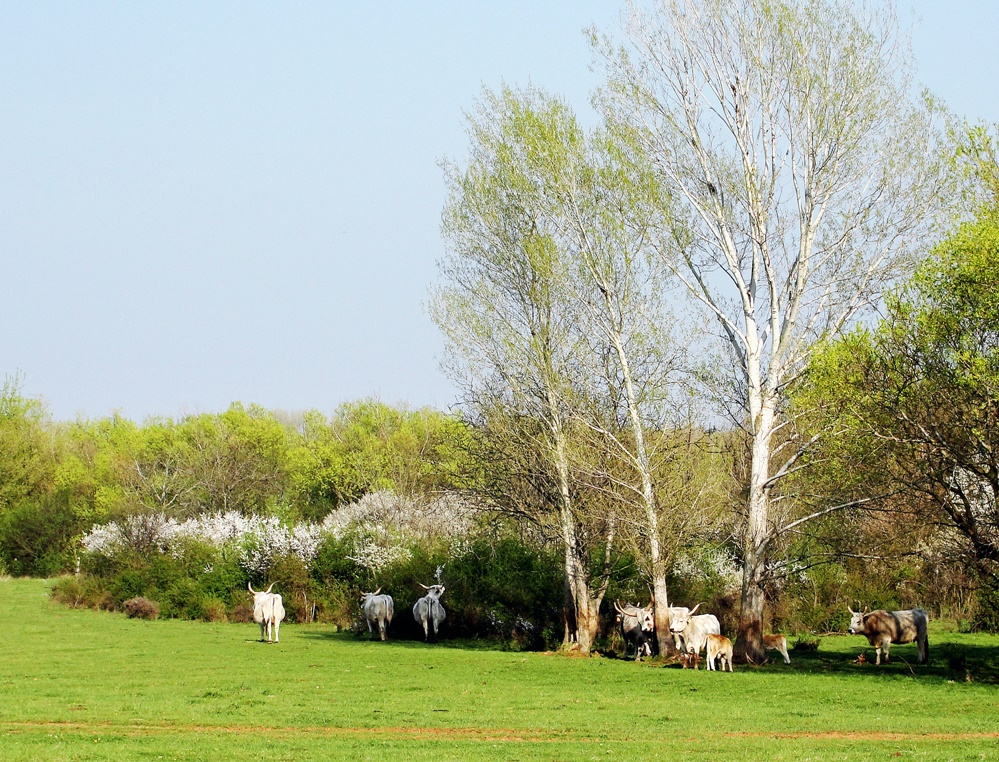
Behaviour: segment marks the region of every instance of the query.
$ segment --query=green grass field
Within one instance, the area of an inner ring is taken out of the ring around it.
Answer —
[[[374,643],[318,625],[283,627],[281,644],[260,644],[256,625],[130,620],[122,615],[69,609],[49,601],[45,580],[3,580],[0,585],[8,613],[0,662],[1,760],[139,759],[232,760],[365,759],[624,759],[685,757],[716,760],[999,759],[999,638],[931,630],[929,667],[915,666],[915,645],[895,646],[890,667],[854,663],[867,641],[857,636],[824,637],[818,652],[791,654],[792,664],[714,673],[601,658],[581,658],[396,641]]]

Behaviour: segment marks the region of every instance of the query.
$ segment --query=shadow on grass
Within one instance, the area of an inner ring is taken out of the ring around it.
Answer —
[[[380,644],[388,648],[407,648],[411,649],[440,648],[455,649],[475,651],[506,651],[498,642],[476,639],[454,639],[442,637],[436,642],[425,642],[422,637],[418,639],[401,636],[394,637],[390,632],[388,640]],[[299,633],[299,637],[316,640],[327,641],[333,641],[345,646],[360,646],[381,643],[378,639],[371,639],[367,633],[359,634],[348,631],[334,631],[330,629],[311,629]]]
[[[761,668],[767,671],[789,670],[820,674],[846,675],[876,679],[888,677],[931,677],[946,681],[999,684],[999,645],[986,645],[937,640],[929,643],[929,659],[927,664],[919,664],[917,660],[918,651],[914,644],[892,645],[890,662],[876,665],[876,653],[873,647],[863,641],[851,647],[846,638],[836,638],[835,648],[827,649],[790,651],[791,665],[784,665],[779,657]]]

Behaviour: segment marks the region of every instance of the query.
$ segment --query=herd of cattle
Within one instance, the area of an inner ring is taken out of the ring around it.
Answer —
[[[697,668],[701,652],[705,650],[707,670],[733,671],[733,643],[729,638],[722,635],[719,621],[714,614],[696,614],[700,604],[691,609],[687,607],[668,606],[671,633],[677,651],[681,656],[683,666]],[[657,642],[654,618],[654,603],[644,608],[630,605],[622,606],[615,601],[618,623],[625,642],[625,656],[633,648],[636,661],[644,655],[652,655]],[[786,664],[790,663],[786,637],[780,634],[764,635],[764,644],[766,649],[780,652]]]
[[[668,606],[671,636],[685,666],[696,669],[702,650],[706,655],[707,670],[732,671],[733,642],[722,634],[718,618],[712,614],[697,614],[700,604],[693,608]],[[876,664],[880,666],[882,650],[888,663],[890,645],[916,642],[920,665],[928,661],[927,614],[923,609],[896,611],[854,611],[848,607],[851,617],[848,630],[851,634],[864,635],[876,650]],[[653,656],[657,645],[653,602],[644,607],[615,603],[618,624],[625,643],[625,656],[633,649],[636,662],[645,655]],[[271,592],[273,583],[264,591],[256,591],[248,584],[249,591],[253,596],[253,615],[260,628],[262,641],[279,642],[279,627],[285,616],[281,594]],[[439,627],[447,615],[440,600],[446,588],[443,584],[421,585],[427,593],[413,605],[413,617],[422,626],[425,640],[437,639]],[[361,606],[372,640],[377,632],[382,641],[387,640],[387,632],[394,614],[394,599],[379,588],[372,593],[361,593]],[[781,634],[763,635],[764,649],[781,653],[785,664],[790,664],[786,637]]]

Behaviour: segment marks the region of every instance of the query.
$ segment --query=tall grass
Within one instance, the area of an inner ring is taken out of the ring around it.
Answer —
[[[319,625],[283,626],[281,644],[260,644],[257,625],[170,620],[148,621],[54,604],[48,600],[48,583],[36,580],[3,580],[0,585],[7,612],[6,644],[1,651],[0,759],[146,759],[287,760],[300,759],[562,759],[687,757],[697,759],[884,759],[897,755],[927,759],[985,759],[999,751],[999,638],[931,631],[931,666],[916,666],[914,646],[896,646],[888,668],[855,663],[867,642],[857,637],[824,637],[817,652],[791,653],[792,663],[721,674],[612,659],[482,650],[455,643],[431,646],[409,641],[372,642]]]

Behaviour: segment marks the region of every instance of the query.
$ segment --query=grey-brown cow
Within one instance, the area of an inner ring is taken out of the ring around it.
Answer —
[[[884,650],[885,662],[889,662],[889,649],[891,643],[905,644],[916,641],[918,649],[918,662],[922,664],[928,661],[927,614],[921,609],[894,611],[876,610],[872,612],[856,612],[847,607],[852,617],[848,630],[851,634],[857,634],[866,636],[870,644],[875,647],[877,655],[876,665],[880,665],[882,648]]]

